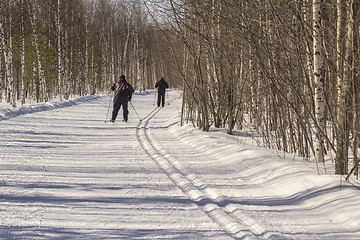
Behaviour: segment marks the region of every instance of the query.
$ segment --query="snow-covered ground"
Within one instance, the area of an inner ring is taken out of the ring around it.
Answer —
[[[0,239],[7,239],[235,239],[360,239],[360,190],[340,180],[339,176],[317,174],[316,165],[298,160],[291,155],[280,158],[275,152],[248,144],[249,138],[245,132],[238,132],[234,135],[227,135],[224,130],[214,130],[208,133],[199,131],[189,126],[179,128],[180,91],[172,90],[167,92],[169,104],[162,108],[154,107],[154,91],[136,93],[132,102],[142,121],[140,121],[130,105],[130,115],[128,124],[121,121],[121,111],[115,124],[105,123],[110,95],[92,96],[62,102],[54,101],[43,104],[34,104],[14,109],[3,104],[0,113]]]

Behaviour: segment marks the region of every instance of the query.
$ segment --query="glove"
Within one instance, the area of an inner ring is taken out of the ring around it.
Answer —
[[[130,97],[129,95],[128,100],[131,101],[132,97],[131,95]]]

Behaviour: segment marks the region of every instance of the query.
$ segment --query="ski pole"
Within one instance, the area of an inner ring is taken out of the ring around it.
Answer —
[[[166,90],[166,105],[170,105],[170,102],[168,96],[168,90]]]
[[[155,105],[156,97],[157,94],[156,93],[155,91],[154,98],[153,107]]]
[[[139,121],[142,121],[139,116],[133,105],[131,101],[130,102],[130,103],[134,111],[139,119]]]
[[[106,116],[105,123],[107,122],[108,115],[110,107],[113,94],[113,93],[112,91],[110,98],[109,104]]]

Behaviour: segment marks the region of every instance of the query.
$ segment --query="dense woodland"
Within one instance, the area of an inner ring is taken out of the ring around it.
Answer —
[[[15,105],[16,99],[21,99],[23,103],[29,99],[37,101],[46,101],[56,96],[66,99],[74,95],[83,95],[108,92],[112,84],[119,79],[120,74],[125,74],[128,80],[139,90],[153,88],[154,81],[164,75],[174,79],[172,71],[172,55],[159,29],[151,22],[144,5],[137,1],[118,1],[100,0],[96,1],[82,0],[1,0],[1,47],[3,54],[1,54],[1,99]]]
[[[124,73],[137,90],[153,88],[155,81],[162,76],[174,87],[182,88],[183,102],[181,112],[181,124],[190,123],[206,132],[212,127],[227,128],[230,135],[234,129],[242,129],[245,124],[249,125],[262,136],[260,145],[296,154],[309,161],[323,162],[328,159],[334,163],[337,174],[358,176],[359,153],[360,95],[360,2],[353,0],[166,0],[117,0],[1,0],[0,18],[0,46],[3,53],[0,57],[0,100],[8,102],[14,106],[17,101],[46,101],[54,97],[66,99],[73,95],[83,95],[107,92],[110,85]]]

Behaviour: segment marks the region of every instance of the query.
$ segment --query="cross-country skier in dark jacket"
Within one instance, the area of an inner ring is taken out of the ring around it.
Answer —
[[[123,118],[126,123],[128,120],[128,113],[129,115],[128,106],[128,101],[131,101],[132,95],[135,91],[131,85],[131,84],[127,82],[124,75],[121,75],[119,82],[115,83],[112,87],[113,88],[110,89],[114,91],[114,96],[112,117],[110,121],[110,122],[114,122],[117,116],[121,106],[123,107]]]
[[[164,107],[165,101],[165,94],[166,88],[170,87],[169,86],[167,82],[165,81],[163,77],[162,76],[160,80],[156,82],[155,87],[156,88],[158,88],[158,93],[157,106],[160,107],[160,101],[163,108]]]

